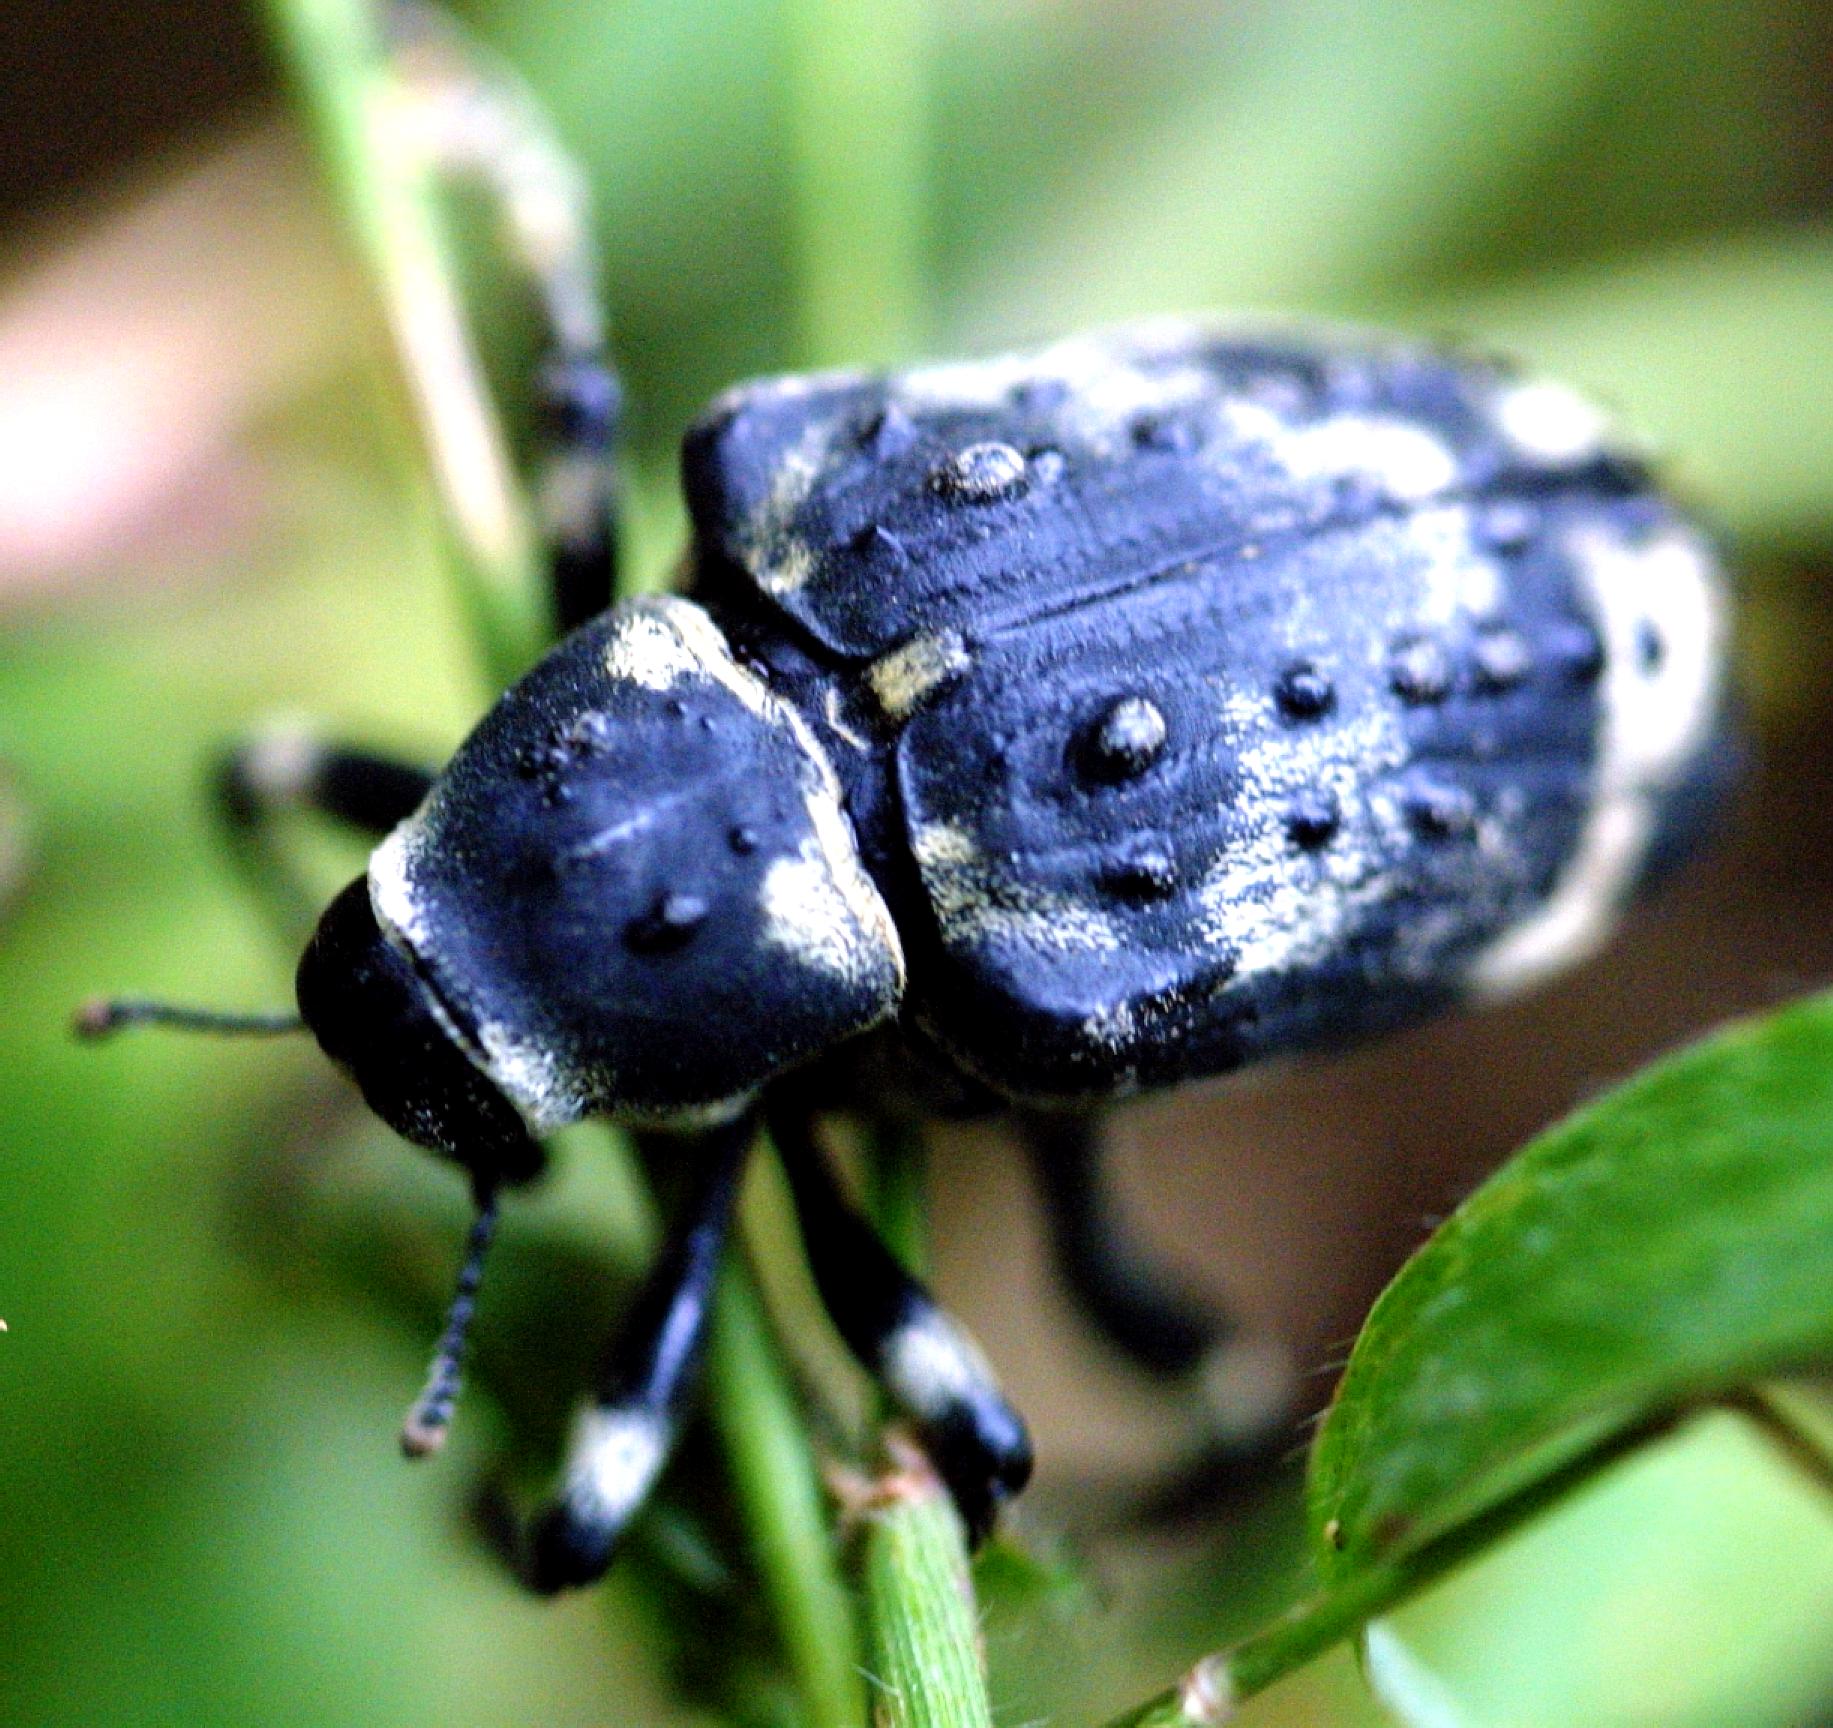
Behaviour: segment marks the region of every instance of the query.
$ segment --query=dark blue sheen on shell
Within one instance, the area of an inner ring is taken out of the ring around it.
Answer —
[[[701,555],[742,573],[808,636],[845,658],[882,653],[921,628],[987,629],[1033,613],[1041,597],[1063,606],[1151,581],[1190,558],[1225,559],[1423,501],[1390,495],[1378,464],[1358,459],[1349,443],[1294,472],[1242,428],[1264,425],[1302,432],[1347,413],[1430,431],[1453,459],[1443,492],[1534,490],[1545,482],[1498,433],[1491,404],[1506,384],[1497,371],[1422,347],[1248,339],[1174,327],[1119,331],[1049,349],[1005,375],[986,367],[971,394],[949,386],[972,369],[759,382],[730,393],[686,438],[683,476]],[[932,476],[965,453],[987,444],[1057,452],[1063,465],[1055,480],[986,499],[939,495]],[[1138,439],[1140,425],[1171,418],[1178,437]],[[903,430],[892,445],[873,433],[888,417]],[[1634,464],[1615,464],[1625,485],[1642,483]]]
[[[1592,809],[1603,695],[1592,664],[1574,674],[1575,648],[1599,636],[1573,546],[1589,532],[1624,547],[1681,524],[1635,461],[1607,450],[1536,464],[1499,431],[1498,399],[1512,384],[1494,369],[1415,346],[1228,337],[1162,329],[1123,331],[987,368],[757,384],[732,393],[688,439],[684,459],[702,596],[820,732],[846,782],[868,861],[897,914],[911,969],[905,1014],[971,1077],[1011,1097],[1068,1098],[1217,1074],[1261,1054],[1343,1038],[1421,1015],[1459,993],[1470,961],[1546,903]],[[967,500],[931,478],[962,452],[992,443],[1061,455],[1049,482]],[[1148,700],[1165,717],[1167,746],[1137,775],[1092,773],[1089,740],[1123,698]],[[876,710],[866,666],[917,639],[957,641],[963,660],[903,709]],[[1384,447],[1356,430],[1365,421],[1421,440]]]

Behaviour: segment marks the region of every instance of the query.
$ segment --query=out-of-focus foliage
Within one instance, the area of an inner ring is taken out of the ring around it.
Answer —
[[[582,1160],[508,1225],[480,1338],[480,1382],[517,1408],[517,1431],[482,1397],[434,1473],[408,1473],[389,1446],[447,1274],[463,1207],[455,1183],[344,1114],[348,1101],[304,1048],[143,1044],[79,1053],[62,1036],[71,1004],[105,987],[259,1004],[284,997],[289,972],[209,838],[198,768],[236,727],[279,708],[332,714],[350,732],[436,756],[481,702],[433,556],[395,405],[375,388],[377,329],[349,277],[308,267],[332,242],[293,206],[251,205],[228,227],[311,305],[261,306],[197,372],[195,401],[228,400],[221,376],[272,380],[203,484],[265,501],[207,534],[115,543],[69,606],[14,613],[0,651],[0,751],[24,807],[27,848],[0,945],[0,1718],[21,1724],[666,1722],[701,1650],[764,1641],[691,1520],[656,1525],[673,1578],[705,1574],[660,1612],[630,1572],[558,1609],[524,1601],[466,1536],[463,1482],[501,1440],[548,1439],[617,1290],[592,1227],[607,1199]],[[1759,707],[1786,685],[1795,711],[1824,715],[1813,571],[1833,550],[1833,251],[1825,25],[1785,0],[1343,4],[908,4],[897,30],[843,45],[929,116],[929,152],[906,160],[896,206],[924,223],[895,287],[915,313],[858,324],[896,352],[1020,340],[1089,319],[1250,303],[1468,333],[1603,390],[1656,439],[1736,532],[1752,573]],[[466,15],[546,100],[594,179],[615,333],[636,409],[642,568],[659,575],[679,533],[669,465],[680,426],[711,392],[744,372],[802,364],[834,325],[809,317],[834,250],[808,244],[807,186],[868,200],[870,187],[810,171],[824,34],[858,26],[835,0],[473,1]],[[1784,1724],[1833,1672],[1831,1641],[1772,1612],[1777,1594],[1828,1573],[1833,1536],[1770,1455],[1725,1420],[1653,1451],[1404,1614],[1405,1654],[1481,1723]],[[1191,1556],[1097,1556],[1080,1590],[987,1591],[997,1719],[1087,1721],[1136,1700],[1196,1651],[1246,1632],[1302,1589],[1294,1507],[1282,1503]],[[1353,1724],[1377,1718],[1343,1657],[1256,1701],[1247,1721]],[[1697,1689],[1725,1651],[1756,1652],[1732,1719]],[[112,429],[108,400],[40,436],[74,444]],[[717,1516],[718,1484],[676,1480],[673,1511]],[[866,204],[825,211],[839,234],[886,231]],[[783,1720],[784,1700],[757,1680],[747,1719]]]

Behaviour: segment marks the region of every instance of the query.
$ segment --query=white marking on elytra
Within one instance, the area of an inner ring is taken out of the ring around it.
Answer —
[[[669,1424],[652,1410],[593,1406],[581,1412],[570,1440],[561,1493],[572,1516],[583,1523],[616,1532],[645,1499],[668,1455]]]
[[[872,663],[866,676],[885,716],[896,721],[907,718],[930,692],[948,679],[966,671],[971,663],[963,638],[956,632],[947,630],[931,635],[919,635]]]
[[[833,444],[849,429],[831,416],[807,425],[794,445],[777,455],[767,494],[744,523],[742,549],[746,564],[765,591],[778,596],[790,594],[805,586],[815,569],[811,546],[793,531],[794,519],[831,465]]]
[[[1495,560],[1478,552],[1471,543],[1469,508],[1463,505],[1417,511],[1393,531],[1399,541],[1395,553],[1413,563],[1420,573],[1419,591],[1406,633],[1435,635],[1462,619],[1480,620],[1494,615],[1502,605],[1502,577]]]
[[[927,822],[914,828],[911,843],[946,945],[952,947],[997,942],[1053,953],[1118,952],[1124,945],[1121,931],[1106,913],[1062,894],[1026,887],[1007,873],[990,867],[968,830],[948,822]]]
[[[1393,881],[1357,824],[1346,822],[1328,848],[1302,860],[1295,856],[1285,817],[1290,798],[1299,791],[1328,793],[1345,812],[1357,809],[1366,780],[1401,765],[1407,753],[1399,716],[1385,704],[1372,704],[1323,726],[1299,732],[1276,725],[1266,696],[1236,691],[1223,703],[1224,725],[1239,742],[1237,813],[1253,822],[1251,831],[1234,837],[1197,886],[1201,938],[1233,954],[1230,991],[1328,954],[1357,912],[1393,891]]]
[[[1595,456],[1602,447],[1609,422],[1602,409],[1561,382],[1538,380],[1505,386],[1494,399],[1492,410],[1498,428],[1520,453],[1546,466],[1568,466]]]
[[[1719,704],[1726,621],[1718,570],[1705,542],[1691,530],[1672,528],[1644,545],[1632,545],[1607,529],[1591,527],[1572,534],[1568,545],[1607,654],[1599,691],[1600,731],[1590,813],[1553,893],[1538,911],[1477,955],[1468,975],[1473,989],[1488,995],[1510,991],[1587,956],[1602,943],[1642,864],[1659,815],[1659,802],[1701,749]],[[1663,648],[1657,665],[1643,664],[1643,632],[1657,630]]]
[[[1397,503],[1424,502],[1448,490],[1457,481],[1457,456],[1441,439],[1425,428],[1395,417],[1340,414],[1307,426],[1287,427],[1263,410],[1259,412],[1275,429],[1261,434],[1274,459],[1297,481],[1326,481],[1339,476],[1364,473]],[[1229,412],[1238,425],[1245,421],[1246,404],[1230,403]]]
[[[887,1387],[901,1406],[922,1420],[935,1420],[996,1385],[992,1370],[974,1341],[947,1316],[932,1308],[888,1335],[880,1349],[880,1370]]]

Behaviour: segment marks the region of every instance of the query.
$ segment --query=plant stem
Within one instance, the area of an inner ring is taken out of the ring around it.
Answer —
[[[348,222],[382,298],[433,479],[448,565],[493,686],[517,677],[544,646],[546,612],[528,514],[463,310],[451,253],[440,225],[434,167],[410,136],[407,94],[389,68],[381,14],[371,0],[265,0],[269,21]],[[857,1632],[837,1567],[813,1457],[748,1271],[734,1263],[721,1282],[710,1343],[711,1403],[788,1655],[815,1728],[857,1728],[864,1715]],[[609,1135],[582,1127],[568,1132],[603,1142],[591,1150],[619,1160],[612,1253],[627,1264],[647,1257],[659,1235],[656,1207],[625,1146]]]
[[[436,167],[413,137],[411,102],[390,69],[383,15],[371,0],[263,0],[270,28],[345,219],[380,298],[432,478],[435,512],[449,570],[493,688],[507,685],[536,658],[545,640],[535,537],[468,326],[440,217]]]
[[[991,1728],[991,1710],[980,1646],[963,1527],[949,1496],[926,1459],[915,1447],[898,1448],[893,1470],[876,1485],[864,1513],[863,1572],[871,1642],[876,1722],[883,1728]]]
[[[727,1263],[717,1295],[709,1357],[714,1419],[728,1461],[756,1560],[813,1728],[857,1728],[866,1719],[858,1637],[850,1603],[838,1573],[831,1530],[807,1433],[777,1355],[750,1268],[736,1255]]]
[[[811,365],[889,361],[910,355],[923,341],[926,304],[925,217],[928,170],[928,65],[933,9],[922,0],[792,0],[785,10],[790,115],[794,168],[794,235],[802,329],[800,363]]]
[[[929,1253],[926,1195],[926,1149],[921,1127],[911,1122],[872,1124],[864,1140],[865,1208],[883,1240],[910,1274],[922,1279],[929,1275]]]

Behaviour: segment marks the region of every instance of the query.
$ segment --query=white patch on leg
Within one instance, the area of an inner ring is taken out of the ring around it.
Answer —
[[[997,1383],[985,1357],[964,1331],[940,1311],[932,1310],[898,1329],[883,1343],[880,1374],[899,1405],[924,1422],[938,1421],[953,1410],[992,1389]]]
[[[593,1406],[580,1414],[568,1452],[562,1494],[571,1515],[581,1522],[615,1533],[627,1522],[650,1492],[668,1453],[669,1423],[653,1410]]]

